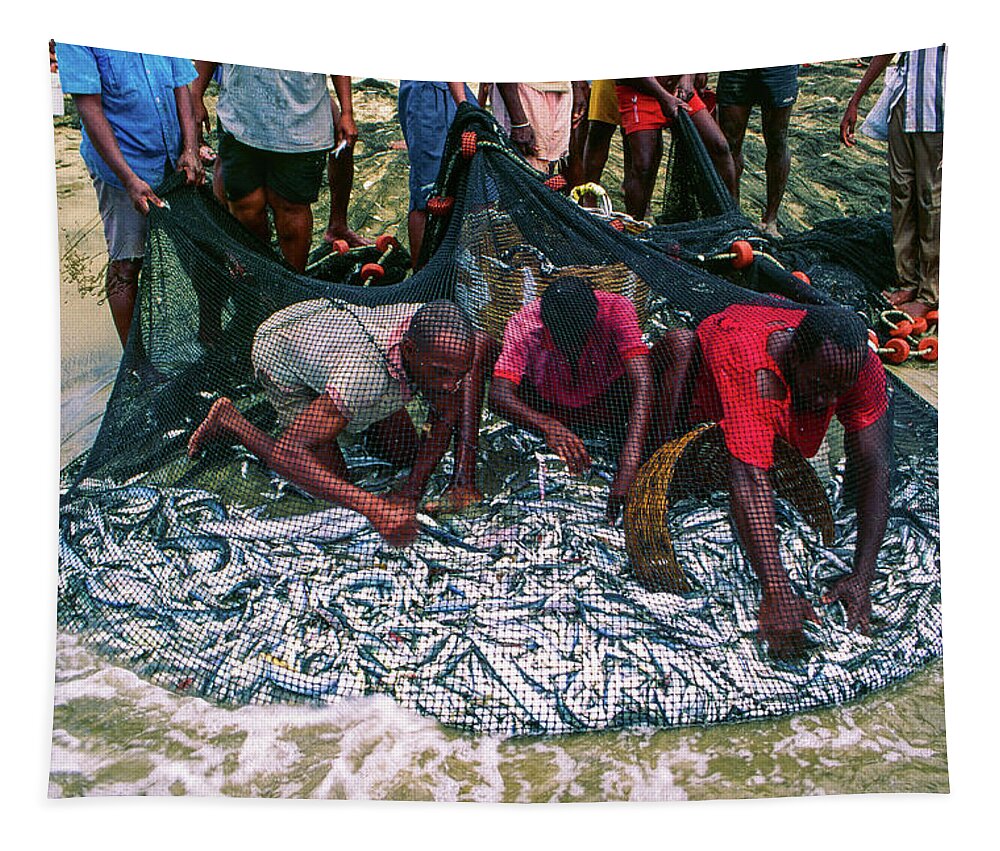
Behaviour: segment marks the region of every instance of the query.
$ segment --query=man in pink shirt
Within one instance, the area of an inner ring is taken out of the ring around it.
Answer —
[[[489,399],[493,409],[513,423],[543,435],[550,449],[565,461],[571,473],[578,474],[589,468],[591,460],[576,430],[581,426],[613,425],[627,415],[626,434],[608,501],[608,519],[617,518],[639,467],[649,421],[653,387],[648,346],[644,342],[634,306],[623,296],[593,290],[582,278],[566,277],[550,283],[541,298],[523,307],[506,325],[502,350],[495,366]]]

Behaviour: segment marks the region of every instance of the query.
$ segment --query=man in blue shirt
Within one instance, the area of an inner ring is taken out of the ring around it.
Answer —
[[[187,85],[197,76],[190,60],[64,44],[56,45],[62,90],[72,95],[83,126],[81,154],[94,182],[109,252],[106,283],[109,306],[123,347],[128,339],[145,245],[149,204],[162,205],[154,190],[172,170],[182,171],[189,183],[201,183],[205,175],[198,154],[197,132]]]

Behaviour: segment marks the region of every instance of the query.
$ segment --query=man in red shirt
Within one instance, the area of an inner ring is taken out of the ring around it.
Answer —
[[[654,366],[663,387],[663,397],[676,407],[659,411],[660,437],[676,423],[719,422],[729,453],[733,517],[746,553],[763,586],[759,617],[760,633],[774,655],[787,655],[802,650],[804,620],[818,620],[812,606],[793,591],[778,553],[773,492],[768,473],[772,464],[775,437],[782,437],[808,458],[817,453],[834,413],[844,426],[848,481],[855,482],[859,529],[852,573],[836,582],[823,598],[825,604],[841,601],[847,611],[848,627],[868,632],[871,607],[869,590],[888,515],[890,424],[885,370],[867,344],[867,330],[860,317],[840,307],[734,305],[701,321],[696,334],[674,334],[654,348]]]
[[[565,461],[570,472],[577,475],[588,469],[592,460],[575,430],[582,426],[613,425],[627,415],[626,434],[608,501],[608,520],[617,518],[639,467],[647,432],[654,389],[648,348],[644,342],[634,306],[626,297],[595,290],[582,278],[568,277],[551,282],[541,297],[524,307],[507,322],[501,354],[495,365],[489,398],[492,409],[513,423],[543,435],[550,449]]]

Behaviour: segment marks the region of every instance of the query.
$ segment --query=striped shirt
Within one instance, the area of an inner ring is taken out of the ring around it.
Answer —
[[[901,60],[905,85],[902,100],[905,111],[904,128],[906,132],[943,132],[944,110],[944,95],[946,71],[946,45],[933,48],[905,52]]]

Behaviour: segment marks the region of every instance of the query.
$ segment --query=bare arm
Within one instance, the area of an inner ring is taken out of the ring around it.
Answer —
[[[454,101],[456,105],[465,102],[467,99],[464,82],[448,82],[447,85]]]
[[[421,442],[407,481],[399,492],[401,497],[416,504],[422,496],[432,473],[440,462],[450,443],[453,431],[459,415],[459,399],[450,398],[441,405],[432,405],[429,417],[430,431]]]
[[[630,86],[640,92],[654,97],[663,109],[665,117],[670,118],[674,117],[679,109],[690,110],[686,103],[664,88],[657,78],[653,77],[629,78],[617,80],[618,83]]]
[[[353,106],[350,76],[336,75],[331,75],[336,94],[340,107],[340,116],[336,129],[336,139],[338,144],[346,140],[348,146],[353,148],[358,136],[358,131],[353,116]]]
[[[845,445],[848,479],[857,483],[858,536],[852,572],[848,576],[838,580],[823,599],[825,603],[842,602],[846,609],[848,629],[859,627],[866,635],[870,628],[871,604],[869,590],[875,571],[876,560],[883,541],[889,508],[889,457],[891,437],[891,426],[887,413],[876,422],[861,431],[845,434]]]
[[[216,70],[218,63],[201,60],[195,60],[195,68],[198,76],[190,85],[193,115],[197,126],[205,139],[211,131],[210,120],[204,102],[204,96]]]
[[[538,411],[526,404],[519,398],[516,385],[509,379],[494,376],[491,385],[489,400],[493,410],[516,425],[543,435],[550,449],[565,461],[571,473],[578,474],[589,468],[591,460],[581,439],[559,421]]]
[[[613,523],[624,505],[638,470],[649,426],[653,392],[652,373],[649,356],[636,356],[626,362],[626,374],[631,394],[631,401],[626,436],[619,457],[616,475],[609,494],[607,516]]]
[[[480,107],[485,109],[487,107],[489,100],[490,88],[490,84],[485,82],[480,82],[479,86],[477,99]]]
[[[327,460],[331,447],[348,422],[325,393],[311,403],[282,434],[276,443],[270,461],[270,466],[281,475],[299,485],[312,495],[364,514],[386,540],[395,545],[402,545],[410,542],[416,535],[415,506],[401,505],[358,488],[335,473]]]
[[[104,112],[100,94],[74,94],[73,99],[89,138],[97,152],[118,178],[128,193],[136,209],[144,214],[148,213],[150,203],[162,206],[162,202],[147,183],[139,178],[130,167],[122,154],[113,130]]]
[[[854,145],[854,132],[857,120],[857,111],[861,101],[875,80],[879,78],[890,63],[894,54],[882,54],[874,57],[850,99],[840,126],[840,136],[842,143],[849,147]]]
[[[587,116],[587,110],[589,105],[590,87],[589,83],[585,80],[572,82],[572,100],[571,127],[577,127],[581,121],[585,120]]]
[[[776,532],[776,521],[773,491],[767,471],[753,466],[730,456],[731,497],[732,513],[741,541],[751,565],[761,582],[762,598],[759,616],[760,637],[768,642],[769,651],[776,656],[786,656],[800,652],[803,646],[803,623],[805,619],[818,620],[810,604],[794,593],[786,571],[781,563]]]
[[[528,121],[520,99],[517,83],[497,83],[498,88],[511,120],[510,140],[523,154],[532,155],[536,153],[534,130]]]
[[[204,169],[198,153],[199,146],[198,125],[194,114],[191,93],[186,85],[174,89],[177,112],[182,138],[182,150],[177,163],[177,171],[183,171],[188,184],[200,185],[204,180]]]

